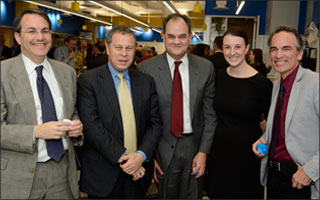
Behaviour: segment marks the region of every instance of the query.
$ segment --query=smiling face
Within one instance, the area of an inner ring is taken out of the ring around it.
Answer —
[[[283,32],[276,33],[272,38],[270,46],[270,58],[275,70],[276,71],[280,73],[283,79],[284,79],[299,65],[299,61],[302,59],[303,51],[297,51],[297,47],[298,45],[297,40],[294,34],[287,32],[281,31]]]
[[[234,36],[229,34],[229,35],[224,36],[223,41],[223,48],[224,56],[226,60],[230,65],[232,67],[236,67],[244,63],[246,54],[248,52],[249,46],[250,45],[246,45],[244,40],[243,38],[238,36]]]
[[[186,53],[191,39],[191,35],[188,31],[188,27],[185,21],[181,18],[173,18],[171,19],[170,19],[166,26],[166,31],[164,34],[164,41],[166,49],[166,50],[170,56],[176,60],[180,60],[185,54]]]
[[[21,20],[21,33],[15,32],[15,38],[17,42],[21,45],[21,52],[30,59],[37,64],[42,63],[45,58],[48,51],[50,50],[52,41],[48,22],[44,18],[37,14],[25,14]]]
[[[115,34],[112,36],[112,40],[109,46],[107,43],[106,47],[108,56],[108,61],[114,69],[116,69],[119,73],[128,69],[132,63],[134,58],[135,50],[136,45],[135,44],[136,41],[133,35],[127,34],[117,33],[113,33]]]

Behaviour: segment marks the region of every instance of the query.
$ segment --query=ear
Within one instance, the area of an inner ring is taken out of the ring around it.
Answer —
[[[109,50],[110,52],[109,46],[106,42],[105,44],[106,50],[107,55],[109,55]]]
[[[15,31],[14,36],[18,44],[21,45],[21,37],[20,33],[16,32]]]
[[[246,48],[246,54],[247,54],[250,48],[250,44],[248,44]]]
[[[299,61],[301,61],[303,56],[303,50],[301,50],[298,52],[297,59]]]

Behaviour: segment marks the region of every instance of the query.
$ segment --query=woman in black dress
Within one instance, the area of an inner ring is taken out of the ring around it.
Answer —
[[[263,121],[262,116],[266,116],[269,108],[271,98],[272,86],[272,82],[260,74],[246,62],[245,56],[249,49],[248,39],[246,35],[242,30],[232,29],[226,32],[223,37],[223,50],[226,61],[231,65],[228,68],[218,71],[216,75],[216,94],[214,102],[214,106],[218,117],[218,125],[214,137],[211,152],[208,158],[208,173],[206,185],[208,196],[215,199],[230,198],[228,199],[250,198],[259,199],[263,198],[263,188],[260,183],[259,179],[260,173],[260,159],[253,154],[251,148],[252,144],[263,134],[259,124]]]

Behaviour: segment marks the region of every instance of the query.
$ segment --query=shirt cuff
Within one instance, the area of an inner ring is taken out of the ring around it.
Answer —
[[[136,152],[142,155],[144,159],[145,162],[147,160],[147,156],[146,155],[143,151],[139,150],[136,151]]]

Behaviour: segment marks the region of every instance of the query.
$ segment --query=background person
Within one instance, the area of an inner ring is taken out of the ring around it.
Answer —
[[[64,46],[58,47],[55,49],[54,54],[54,59],[61,61],[73,67],[74,69],[76,66],[75,58],[76,60],[75,48],[77,44],[77,39],[73,36],[72,35],[67,37],[64,40]]]
[[[262,49],[256,48],[251,50],[250,49],[249,58],[249,64],[253,67],[261,74],[266,77],[267,77],[267,69],[264,63],[263,62],[263,53]]]
[[[228,67],[229,65],[229,64],[224,57],[222,48],[223,42],[223,36],[217,36],[214,41],[213,44],[214,54],[209,56],[208,59],[212,62],[216,72],[217,71],[220,69],[224,69]]]

